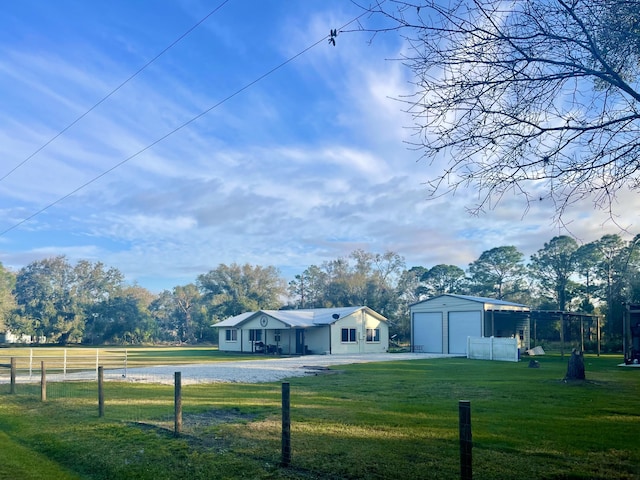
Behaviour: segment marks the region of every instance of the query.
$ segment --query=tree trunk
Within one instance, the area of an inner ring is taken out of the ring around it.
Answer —
[[[568,362],[568,366],[566,375],[564,379],[565,381],[570,380],[585,380],[585,370],[583,356],[582,352],[573,349],[573,350]]]

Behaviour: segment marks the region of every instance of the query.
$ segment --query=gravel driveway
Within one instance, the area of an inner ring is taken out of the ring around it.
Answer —
[[[307,355],[298,357],[272,358],[259,357],[255,360],[244,360],[186,365],[165,365],[153,367],[104,369],[104,381],[116,381],[173,384],[175,372],[181,372],[182,385],[198,383],[236,382],[241,383],[255,383],[276,382],[293,377],[303,377],[307,375],[315,375],[331,367],[356,363],[385,362],[392,361],[421,360],[435,358],[453,357],[457,355],[444,355],[424,353],[372,353],[356,355]],[[69,372],[65,375],[58,373],[47,374],[47,382],[78,381],[90,381],[98,379],[96,370],[86,370],[79,372]],[[18,376],[16,383],[35,383],[40,381],[40,373],[30,376]],[[9,383],[9,375],[0,377],[0,384]]]
[[[181,372],[182,385],[200,383],[232,382],[247,383],[276,382],[292,377],[297,377],[316,374],[324,368],[348,364],[388,361],[399,361],[451,357],[456,355],[446,355],[415,353],[387,353],[385,354],[338,355],[313,355],[294,357],[254,360],[228,361],[206,364],[174,365],[138,368],[131,368],[127,370],[105,370],[104,374],[105,380],[115,380],[135,382],[158,383],[173,383],[175,371]],[[80,372],[66,375],[67,380],[82,379]],[[52,381],[56,380],[47,378]]]

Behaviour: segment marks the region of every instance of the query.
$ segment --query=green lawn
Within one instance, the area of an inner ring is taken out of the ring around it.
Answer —
[[[459,478],[458,400],[471,400],[474,449],[473,459],[474,479],[640,479],[640,369],[618,368],[621,357],[585,357],[587,382],[563,383],[567,358],[541,356],[539,369],[527,369],[527,362],[509,363],[448,359],[337,366],[334,374],[290,379],[293,461],[289,468],[280,467],[280,384],[204,384],[183,387],[185,434],[174,439],[171,418],[173,389],[169,386],[107,382],[105,418],[97,418],[95,386],[83,383],[68,385],[65,395],[40,404],[36,389],[19,388],[18,395],[8,395],[8,385],[0,385],[0,478],[51,479],[208,479],[215,478],[312,479]],[[171,357],[183,359],[177,352],[164,357],[164,363],[171,363]],[[163,353],[148,353],[154,360]]]

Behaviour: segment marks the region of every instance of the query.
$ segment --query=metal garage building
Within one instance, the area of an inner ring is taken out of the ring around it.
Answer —
[[[530,310],[526,305],[482,297],[449,294],[445,294],[410,305],[411,325],[411,349],[415,352],[454,354],[466,355],[467,337],[517,337],[522,348],[528,349],[530,345]]]

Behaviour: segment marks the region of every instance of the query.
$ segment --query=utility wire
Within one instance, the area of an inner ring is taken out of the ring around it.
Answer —
[[[0,232],[0,237],[15,229],[80,191],[151,148],[188,126],[207,114],[251,87],[293,61],[326,40],[333,38],[346,27],[357,21],[368,12],[365,12],[348,22],[344,25],[312,44],[308,46],[299,52],[266,72],[200,113],[171,130],[143,148],[104,171],[73,190],[42,208],[8,228]]]
[[[230,0],[225,0],[206,15],[150,60],[141,67],[134,73],[126,79],[115,88],[86,111],[61,130],[31,154],[1,177],[0,176],[0,183],[29,161],[48,146],[65,133],[122,88],[163,55],[186,37],[226,4]]]

